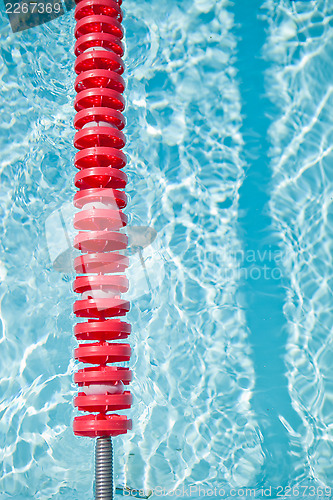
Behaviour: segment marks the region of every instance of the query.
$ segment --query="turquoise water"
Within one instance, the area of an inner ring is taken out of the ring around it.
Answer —
[[[164,487],[167,497],[186,496],[192,485],[191,496],[225,498],[250,496],[240,488],[254,488],[257,497],[330,498],[333,487],[333,415],[332,274],[333,2],[325,1],[190,0],[139,2],[124,0],[126,42],[128,190],[129,226],[149,226],[158,232],[155,241],[143,250],[141,259],[133,253],[129,272],[133,355],[130,365],[136,375],[131,386],[135,401],[129,414],[133,420],[133,432],[114,440],[116,484],[153,491],[156,498]],[[74,437],[71,425],[75,412],[72,402],[76,389],[71,379],[75,370],[72,301],[70,269],[54,264],[67,248],[61,218],[71,235],[71,203],[74,193],[73,102],[74,98],[73,11],[43,26],[13,35],[1,4],[0,19],[0,176],[0,206],[2,223],[0,261],[1,296],[0,427],[0,499],[56,499],[77,500],[93,498],[93,440]]]

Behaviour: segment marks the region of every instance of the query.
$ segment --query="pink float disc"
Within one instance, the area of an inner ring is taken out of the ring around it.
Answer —
[[[75,248],[84,252],[106,252],[125,249],[128,243],[128,238],[125,234],[116,232],[102,231],[91,231],[87,232],[80,232],[75,236],[74,241],[74,246]]]
[[[95,203],[102,203],[112,205],[113,207],[124,208],[127,203],[127,197],[124,191],[120,191],[115,189],[101,188],[93,188],[89,189],[86,189],[76,192],[74,198],[74,207],[82,209],[86,204]]]
[[[110,289],[120,293],[126,293],[128,290],[128,278],[124,275],[99,275],[95,276],[81,276],[76,278],[73,284],[73,291],[80,294],[90,290],[101,290]]]
[[[107,253],[94,253],[86,254],[76,257],[74,261],[74,266],[75,272],[79,274],[100,273],[107,273],[124,272],[129,265],[129,259],[123,255],[113,252],[109,252]]]

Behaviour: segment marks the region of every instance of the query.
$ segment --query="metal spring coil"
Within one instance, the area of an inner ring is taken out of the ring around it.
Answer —
[[[76,41],[74,51],[76,56],[75,71],[78,75],[75,81],[76,96],[74,106],[77,113],[73,123],[77,131],[74,138],[74,146],[79,150],[75,156],[74,164],[78,170],[74,182],[78,189],[74,198],[74,206],[79,209],[74,218],[74,227],[79,231],[74,240],[74,247],[83,253],[73,261],[77,275],[73,287],[75,292],[82,295],[74,304],[74,313],[79,318],[87,318],[87,322],[77,323],[73,332],[79,341],[91,340],[96,342],[80,344],[75,351],[75,359],[95,366],[83,368],[74,374],[74,380],[81,389],[74,401],[75,407],[89,414],[74,418],[73,426],[75,435],[95,437],[100,436],[113,436],[125,433],[131,428],[131,421],[126,416],[110,413],[131,407],[132,398],[130,392],[123,389],[132,380],[129,368],[110,366],[110,363],[129,361],[131,351],[127,343],[109,342],[127,338],[131,330],[129,324],[117,318],[126,315],[130,307],[129,302],[121,298],[121,294],[128,290],[128,282],[124,272],[128,266],[128,258],[120,252],[126,248],[128,241],[127,236],[120,230],[127,224],[127,217],[122,211],[127,201],[124,191],[128,176],[121,170],[126,164],[126,156],[121,150],[125,145],[125,137],[122,131],[126,123],[122,114],[125,104],[123,96],[125,85],[122,75],[124,68],[122,59],[124,48],[121,40],[123,36],[121,0],[78,0],[74,14],[76,21],[75,33]]]
[[[95,468],[95,500],[110,500],[113,496],[113,455],[112,442],[110,437],[101,437],[96,439]]]

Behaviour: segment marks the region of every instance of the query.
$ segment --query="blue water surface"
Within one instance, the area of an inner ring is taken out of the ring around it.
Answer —
[[[128,318],[132,325],[133,408],[125,412],[133,421],[133,431],[115,439],[115,484],[154,492],[152,498],[181,496],[225,498],[249,497],[251,488],[258,498],[331,498],[333,490],[333,345],[332,338],[333,152],[333,2],[329,0],[190,0],[124,0],[126,119],[129,227],[148,226],[157,232],[156,240],[139,254],[132,252],[129,272],[131,309]],[[1,314],[0,355],[0,499],[75,500],[93,498],[93,440],[72,435],[73,399],[77,389],[73,382],[75,348],[72,281],[75,277],[61,260],[72,234],[74,183],[74,19],[72,11],[44,25],[13,34],[2,3],[0,7],[0,213],[1,221],[0,278]]]

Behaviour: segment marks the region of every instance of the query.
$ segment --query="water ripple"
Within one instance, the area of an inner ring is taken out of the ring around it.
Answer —
[[[332,451],[332,374],[330,369],[332,354],[332,317],[330,313],[332,298],[332,227],[331,223],[332,201],[332,113],[333,109],[332,86],[333,76],[330,62],[333,50],[332,7],[328,2],[289,2],[282,0],[276,4],[271,1],[266,3],[270,25],[266,56],[275,62],[267,79],[267,91],[279,110],[279,117],[271,127],[270,134],[272,145],[273,190],[270,206],[275,226],[283,240],[282,251],[285,271],[289,277],[284,313],[288,323],[288,341],[285,359],[290,393],[294,408],[302,419],[302,428],[288,431],[295,439],[303,441],[303,455],[299,457],[297,481],[312,479],[325,486],[332,486],[332,466],[330,458]]]

